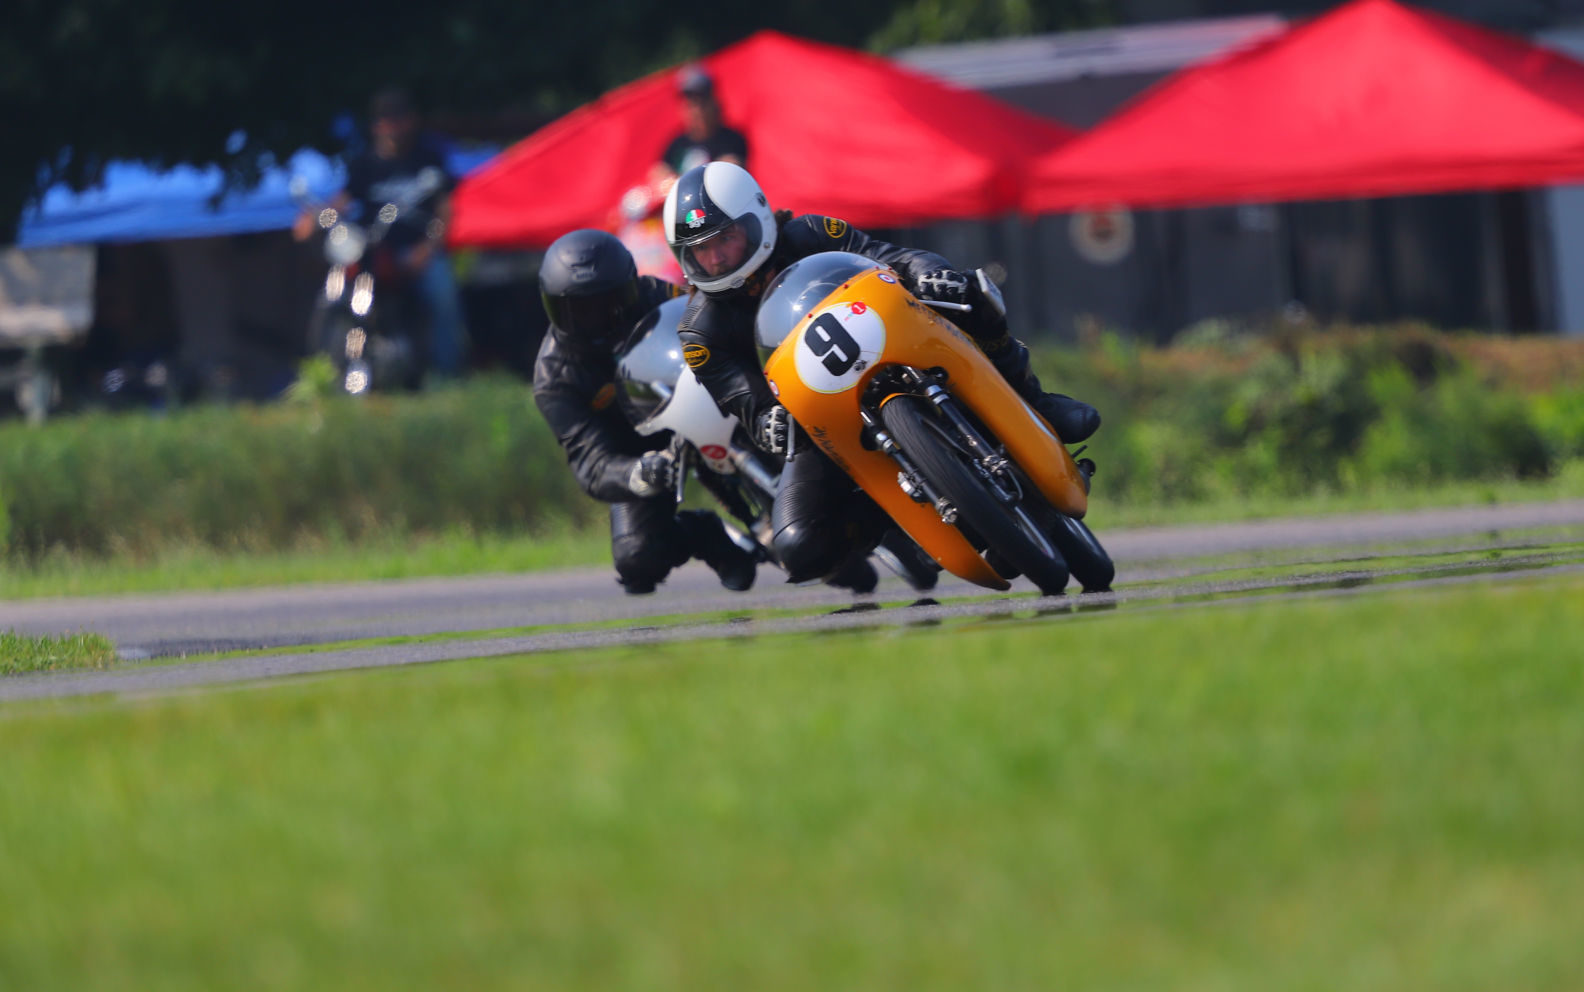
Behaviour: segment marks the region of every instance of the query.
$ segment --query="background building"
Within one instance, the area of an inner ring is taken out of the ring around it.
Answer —
[[[1005,270],[1017,326],[1069,339],[1086,326],[1101,326],[1160,341],[1209,318],[1258,321],[1301,311],[1321,320],[1363,322],[1423,320],[1440,327],[1511,331],[1584,329],[1584,285],[1575,288],[1565,276],[1584,263],[1584,199],[1564,190],[1478,193],[1050,216],[988,224],[940,224],[894,236],[928,245],[957,260],[992,259]],[[1178,69],[1260,42],[1282,31],[1287,21],[1273,13],[907,50],[899,58],[920,69],[1082,128],[1096,124]],[[1129,15],[1141,18],[1237,6],[1162,2],[1130,5]],[[1430,4],[1460,17],[1515,13],[1507,4]],[[1534,4],[1522,22],[1564,20],[1563,4]],[[1291,4],[1284,9],[1302,14],[1330,4]],[[1511,17],[1483,16],[1482,20],[1514,26]]]

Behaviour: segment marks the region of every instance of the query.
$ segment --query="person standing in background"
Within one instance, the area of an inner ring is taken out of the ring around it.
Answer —
[[[698,165],[718,160],[744,166],[747,158],[747,140],[741,133],[724,125],[712,78],[697,64],[687,64],[677,71],[677,84],[683,128],[667,146],[659,161],[654,164],[644,182],[627,190],[610,226],[633,255],[641,275],[652,275],[681,285],[686,282],[669,246],[660,213],[667,194],[679,175]]]
[[[690,64],[678,70],[678,89],[681,100],[683,129],[666,148],[662,160],[673,176],[679,176],[693,168],[714,161],[725,161],[746,168],[748,152],[747,139],[738,131],[725,125],[715,93],[714,81],[701,66]]]
[[[428,318],[422,357],[426,368],[445,376],[454,375],[461,370],[464,335],[459,296],[443,241],[450,214],[450,194],[456,181],[449,168],[443,143],[437,135],[420,130],[418,113],[407,91],[391,86],[380,91],[371,99],[368,141],[364,149],[347,160],[347,185],[329,204],[340,211],[356,205],[359,222],[370,225],[383,204],[408,200],[416,188],[440,175],[440,190],[428,198],[428,209],[400,215],[384,238],[386,246],[393,249]],[[295,237],[304,241],[316,228],[314,211],[300,215],[294,228]]]

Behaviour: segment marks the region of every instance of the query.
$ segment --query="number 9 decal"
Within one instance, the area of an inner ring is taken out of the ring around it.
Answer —
[[[885,325],[878,315],[862,302],[836,304],[816,313],[802,334],[795,352],[795,365],[798,376],[807,387],[814,391],[829,394],[842,392],[852,388],[861,381],[863,374],[884,351]]]

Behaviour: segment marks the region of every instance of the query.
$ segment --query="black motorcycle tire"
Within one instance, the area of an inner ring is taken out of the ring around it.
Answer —
[[[936,491],[956,507],[960,523],[1047,594],[1060,594],[1068,583],[1069,569],[1061,553],[1022,508],[1005,506],[986,486],[962,452],[945,437],[925,401],[903,396],[894,398],[882,406],[879,417],[897,445]]]
[[[1067,563],[1072,577],[1078,581],[1086,593],[1110,591],[1115,574],[1114,564],[1091,530],[1080,520],[1068,516],[1052,509],[1049,514],[1052,523],[1047,532]]]

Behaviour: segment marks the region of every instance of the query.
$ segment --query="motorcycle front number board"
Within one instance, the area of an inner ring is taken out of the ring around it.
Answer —
[[[795,353],[795,366],[799,379],[812,391],[829,394],[844,392],[859,384],[865,371],[883,354],[885,339],[885,323],[874,310],[861,302],[845,302],[819,310],[802,331]]]

